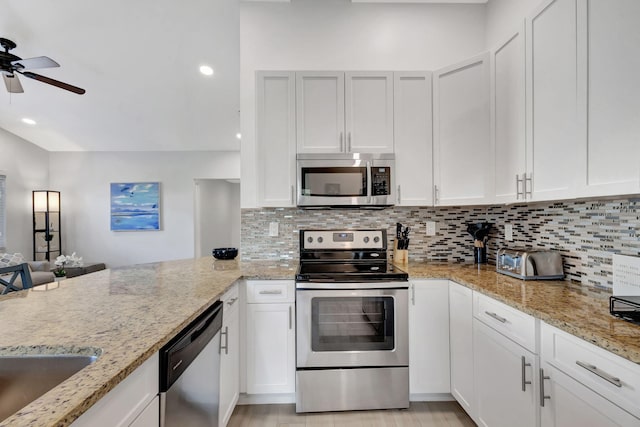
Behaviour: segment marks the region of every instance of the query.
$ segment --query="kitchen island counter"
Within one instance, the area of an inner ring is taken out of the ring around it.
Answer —
[[[124,379],[213,303],[240,278],[255,279],[293,279],[297,265],[271,261],[259,262],[218,261],[208,257],[204,258],[143,264],[100,271],[0,297],[0,354],[43,352],[57,353],[90,347],[102,350],[98,360],[5,420],[0,420],[0,426],[67,426]]]
[[[448,279],[486,295],[542,320],[547,323],[640,365],[640,327],[610,315],[608,302],[610,294],[606,291],[580,286],[567,281],[525,281],[496,273],[495,266],[466,264],[427,262],[411,262],[398,266],[409,273],[410,280],[417,279]]]

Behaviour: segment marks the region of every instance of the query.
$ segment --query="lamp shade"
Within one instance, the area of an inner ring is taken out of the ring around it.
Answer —
[[[33,208],[34,212],[60,212],[60,192],[56,191],[49,191],[43,190],[41,191],[33,191]]]

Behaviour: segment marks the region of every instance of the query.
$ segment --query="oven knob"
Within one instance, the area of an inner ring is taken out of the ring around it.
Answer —
[[[364,243],[368,243],[370,239],[368,236],[365,236],[363,240],[364,240]]]
[[[374,242],[377,243],[381,240],[380,239],[377,235],[375,238],[374,236]]]
[[[313,241],[313,237],[308,237],[307,241],[310,243],[314,242]]]
[[[323,237],[318,237],[318,243],[322,243],[323,241]]]

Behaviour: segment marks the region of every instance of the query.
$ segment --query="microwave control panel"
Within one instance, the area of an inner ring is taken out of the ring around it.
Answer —
[[[371,169],[372,192],[372,196],[383,196],[390,195],[391,177],[391,167],[381,167],[373,166]]]

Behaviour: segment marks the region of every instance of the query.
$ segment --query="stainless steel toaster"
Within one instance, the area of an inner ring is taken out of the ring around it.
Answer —
[[[517,248],[502,248],[498,250],[496,265],[497,272],[525,280],[555,280],[564,278],[562,258],[561,254],[555,251]]]

